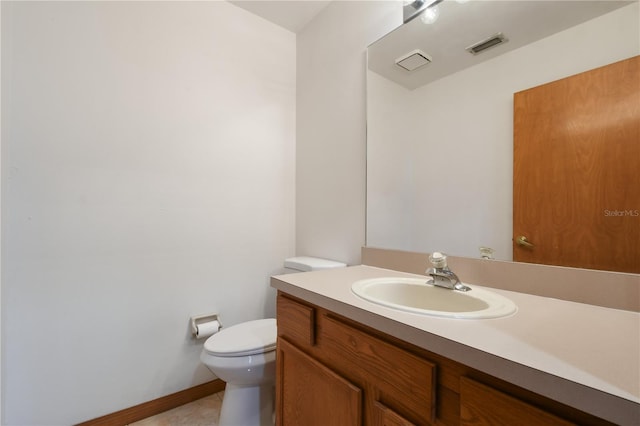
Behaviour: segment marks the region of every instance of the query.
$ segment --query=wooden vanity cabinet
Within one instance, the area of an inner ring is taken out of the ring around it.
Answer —
[[[357,425],[388,426],[438,425],[565,425],[576,424],[587,425],[610,424],[602,420],[550,400],[388,335],[286,294],[279,291],[277,302],[278,334],[276,384],[276,426],[353,426]]]
[[[308,424],[345,426],[362,424],[362,415],[361,411],[363,394],[362,390],[286,341],[282,340],[278,344],[278,361],[280,389],[278,396],[280,401],[279,424],[294,425],[308,425]]]
[[[491,426],[502,425],[506,426],[520,424],[525,418],[527,426],[567,426],[575,424],[533,406],[467,377],[460,377],[461,413],[460,424],[467,426]]]

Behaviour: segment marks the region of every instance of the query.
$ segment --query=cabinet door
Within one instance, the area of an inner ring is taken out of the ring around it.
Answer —
[[[374,413],[373,420],[373,426],[415,426],[414,424],[399,414],[383,404],[378,401],[376,401],[373,406]]]
[[[330,315],[324,315],[322,321],[322,325],[318,339],[322,345],[324,360],[338,372],[356,382],[369,384],[372,392],[371,398],[367,397],[365,419],[369,423],[369,416],[375,417],[371,399],[373,398],[407,420],[419,425],[432,424],[435,420],[436,396],[436,365],[430,362],[367,333],[357,329]]]
[[[349,382],[283,339],[278,338],[276,406],[276,424],[280,426],[360,426],[362,422],[362,390]]]
[[[478,382],[465,377],[460,377],[460,426],[501,426],[523,425],[532,426],[567,426],[573,424],[540,409]]]

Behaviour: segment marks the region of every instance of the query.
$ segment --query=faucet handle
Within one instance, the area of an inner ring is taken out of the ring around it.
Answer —
[[[442,269],[447,267],[447,256],[440,252],[433,252],[429,257],[430,262],[432,263],[435,268],[440,268]]]

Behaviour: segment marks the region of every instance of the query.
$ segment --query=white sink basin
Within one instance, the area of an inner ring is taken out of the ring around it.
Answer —
[[[401,311],[440,317],[466,319],[479,319],[503,317],[514,313],[517,309],[516,305],[510,300],[503,296],[474,286],[468,285],[472,290],[467,292],[462,292],[434,286],[426,283],[428,278],[409,278],[390,277],[361,280],[352,284],[352,292],[364,300]]]

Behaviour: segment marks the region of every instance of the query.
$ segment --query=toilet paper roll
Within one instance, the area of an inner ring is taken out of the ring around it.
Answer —
[[[195,335],[197,339],[208,337],[218,332],[220,328],[220,323],[216,320],[202,323],[196,325],[196,331]]]

